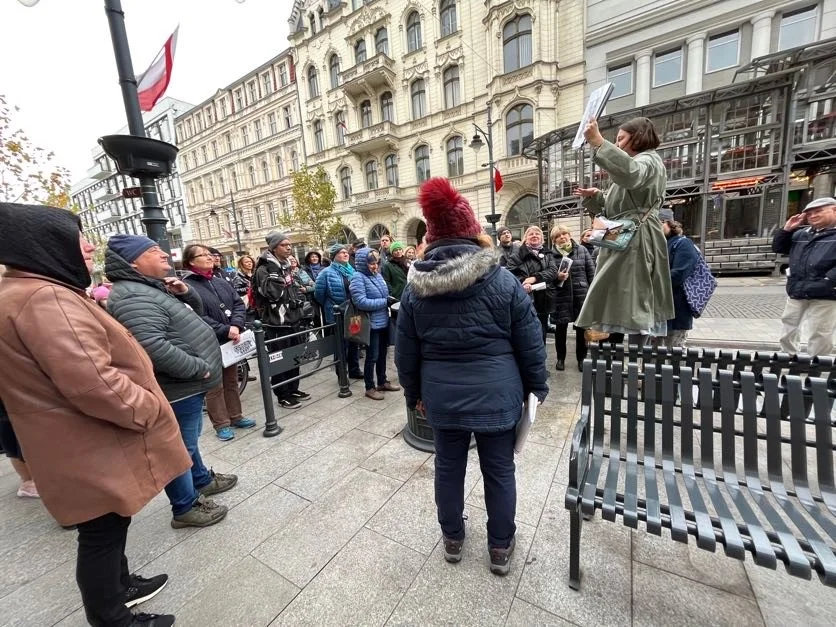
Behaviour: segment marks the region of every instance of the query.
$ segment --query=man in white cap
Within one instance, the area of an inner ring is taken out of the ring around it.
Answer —
[[[790,255],[787,285],[788,300],[782,317],[783,331],[780,341],[782,350],[793,355],[798,352],[800,329],[803,324],[809,327],[808,352],[811,356],[828,355],[833,352],[833,336],[836,331],[836,199],[832,197],[823,197],[810,202],[801,213],[790,218],[782,229],[777,230],[773,239],[773,252]]]

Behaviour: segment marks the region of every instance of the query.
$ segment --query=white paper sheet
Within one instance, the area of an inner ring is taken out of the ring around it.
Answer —
[[[539,282],[541,283],[536,283],[531,285],[530,290],[531,291],[540,291],[546,289],[546,283],[544,282]]]
[[[256,355],[256,345],[253,331],[248,330],[240,335],[239,343],[235,344],[231,341],[221,345],[221,350],[224,369],[244,359]]]
[[[585,143],[584,132],[586,126],[590,121],[599,117],[603,111],[612,92],[614,85],[608,82],[601,87],[593,91],[590,95],[582,118],[577,132],[572,145],[573,150],[582,148]]]
[[[530,393],[525,404],[522,409],[522,413],[521,418],[517,425],[514,449],[515,453],[520,454],[522,451],[530,430],[536,419],[536,412],[539,402],[536,396],[532,393]]]

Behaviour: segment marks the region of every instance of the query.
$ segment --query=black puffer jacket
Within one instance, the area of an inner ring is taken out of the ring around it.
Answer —
[[[203,304],[203,320],[212,328],[219,343],[223,344],[229,341],[228,333],[233,325],[243,332],[246,328],[246,305],[230,283],[216,275],[210,281],[200,274],[192,273],[187,273],[183,279],[200,297]]]
[[[113,285],[108,301],[108,312],[126,328],[143,347],[153,363],[156,378],[168,400],[172,402],[210,390],[220,384],[222,372],[222,360],[218,342],[213,331],[201,317],[203,306],[200,298],[193,289],[181,296],[170,295],[162,281],[141,275],[117,253],[107,249],[105,257],[105,273]],[[208,371],[211,375],[204,379]]]
[[[570,277],[564,282],[563,286],[559,287],[560,280],[555,281],[555,303],[553,321],[557,324],[567,324],[573,322],[579,314],[595,272],[595,263],[589,251],[583,246],[572,240],[572,249],[568,256],[573,262],[570,271]],[[556,261],[559,269],[561,258],[559,252],[556,256]]]
[[[814,231],[811,226],[793,231],[776,230],[773,240],[773,252],[789,255],[789,275],[786,288],[789,297],[795,299],[817,299],[836,300],[836,227]]]
[[[536,283],[545,282],[547,289],[529,293],[533,296],[534,308],[538,314],[546,314],[554,311],[556,292],[556,281],[559,260],[553,252],[544,247],[538,254],[530,250],[526,245],[522,243],[515,253],[508,258],[507,269],[522,282],[528,277],[536,277]]]

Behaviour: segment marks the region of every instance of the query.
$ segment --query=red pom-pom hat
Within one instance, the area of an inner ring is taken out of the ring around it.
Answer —
[[[439,239],[473,238],[477,236],[482,232],[482,228],[479,224],[469,203],[452,185],[448,179],[441,177],[429,178],[420,188],[418,200],[427,224],[426,242],[430,243]]]

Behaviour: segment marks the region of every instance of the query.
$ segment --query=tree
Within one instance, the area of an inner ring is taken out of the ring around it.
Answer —
[[[325,170],[320,165],[313,171],[306,166],[302,166],[301,170],[292,173],[292,190],[293,208],[287,215],[281,217],[280,223],[283,227],[307,234],[309,243],[322,250],[333,235],[341,226],[339,218],[334,216],[336,192]]]
[[[22,129],[15,128],[13,116],[20,109],[9,105],[4,95],[0,94],[0,201],[37,203],[71,209],[69,170],[54,163],[54,153],[34,145]]]

